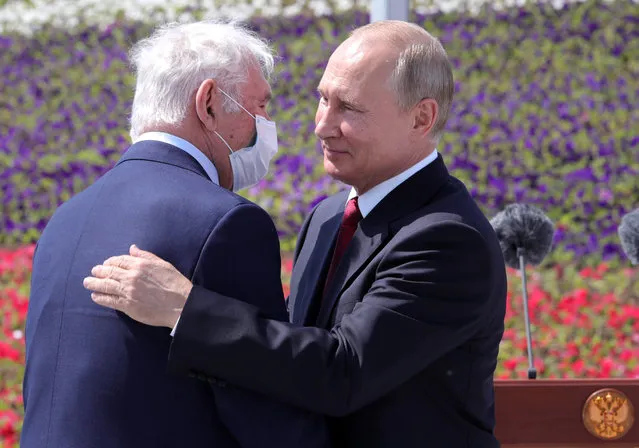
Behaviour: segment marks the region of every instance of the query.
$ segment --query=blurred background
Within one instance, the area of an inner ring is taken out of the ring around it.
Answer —
[[[617,232],[621,217],[639,205],[639,3],[630,0],[565,2],[412,1],[410,19],[441,39],[454,66],[456,93],[445,136],[438,148],[452,173],[464,181],[489,218],[513,202],[536,204],[557,226],[552,251],[540,267],[528,269],[528,286],[535,358],[539,378],[639,377],[639,269],[630,265],[621,248]],[[351,29],[369,22],[369,0],[302,1],[126,0],[0,0],[0,429],[0,447],[16,447],[21,427],[24,353],[24,324],[28,301],[30,272],[34,244],[56,208],[109,170],[129,146],[128,123],[134,83],[126,54],[132,43],[149,34],[155,24],[169,20],[187,21],[218,16],[243,19],[271,42],[279,57],[271,115],[278,125],[281,150],[267,179],[243,194],[269,211],[279,230],[283,255],[282,280],[288,283],[296,234],[309,209],[325,197],[345,187],[324,175],[320,152],[313,134],[317,85],[329,56]],[[520,274],[509,269],[510,287],[506,327],[496,378],[526,378],[527,366]]]

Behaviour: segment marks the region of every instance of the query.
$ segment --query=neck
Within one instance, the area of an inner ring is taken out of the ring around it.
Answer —
[[[168,133],[185,140],[192,144],[212,162],[216,169],[219,178],[220,186],[230,190],[233,184],[232,170],[228,153],[228,148],[221,142],[219,147],[223,147],[223,151],[217,149],[212,143],[210,138],[199,130],[195,132],[191,132],[188,128],[181,126],[181,127],[166,125],[161,125],[146,131],[155,131]],[[218,137],[214,135],[213,138],[218,139]]]
[[[233,185],[233,178],[231,165],[230,160],[228,156],[218,157],[212,160],[215,166],[219,176],[220,182],[220,186],[227,189],[231,190]]]
[[[430,146],[422,150],[413,152],[410,156],[403,159],[403,163],[385,172],[384,175],[376,179],[369,178],[365,180],[358,185],[352,185],[359,197],[378,185],[398,175],[412,167],[430,155],[436,149],[434,145]]]

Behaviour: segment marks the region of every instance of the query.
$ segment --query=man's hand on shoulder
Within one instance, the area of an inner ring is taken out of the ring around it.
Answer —
[[[92,292],[92,300],[97,304],[123,312],[133,319],[148,325],[174,328],[180,316],[185,303],[192,289],[193,284],[171,264],[151,253],[140,249],[133,244],[130,249],[130,255],[122,255],[109,258],[101,265],[95,266],[91,272],[92,276],[86,277],[83,282],[84,287]]]

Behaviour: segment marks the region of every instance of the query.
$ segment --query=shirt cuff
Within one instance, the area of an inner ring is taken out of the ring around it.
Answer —
[[[178,324],[181,316],[179,316],[177,321],[170,334],[171,337],[175,336],[174,335]]]

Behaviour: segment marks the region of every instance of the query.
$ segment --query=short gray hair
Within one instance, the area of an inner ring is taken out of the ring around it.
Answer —
[[[370,23],[353,31],[352,37],[370,35],[377,39],[381,38],[401,49],[393,71],[389,79],[389,86],[396,95],[398,106],[405,111],[413,107],[424,98],[432,98],[438,103],[438,117],[432,129],[433,137],[436,141],[440,139],[447,122],[454,94],[454,82],[452,68],[446,52],[439,40],[418,25],[411,23],[390,20]]]
[[[183,24],[171,23],[160,26],[148,37],[136,43],[130,51],[130,58],[137,77],[132,110],[130,135],[135,140],[145,129],[160,124],[178,125],[186,116],[190,101],[200,84],[207,79],[215,79],[221,88],[234,98],[239,100],[239,85],[247,81],[249,69],[253,65],[260,68],[265,78],[268,82],[274,70],[274,56],[266,41],[250,30],[235,22],[203,21]],[[225,97],[223,107],[228,112],[237,112],[240,108]]]

